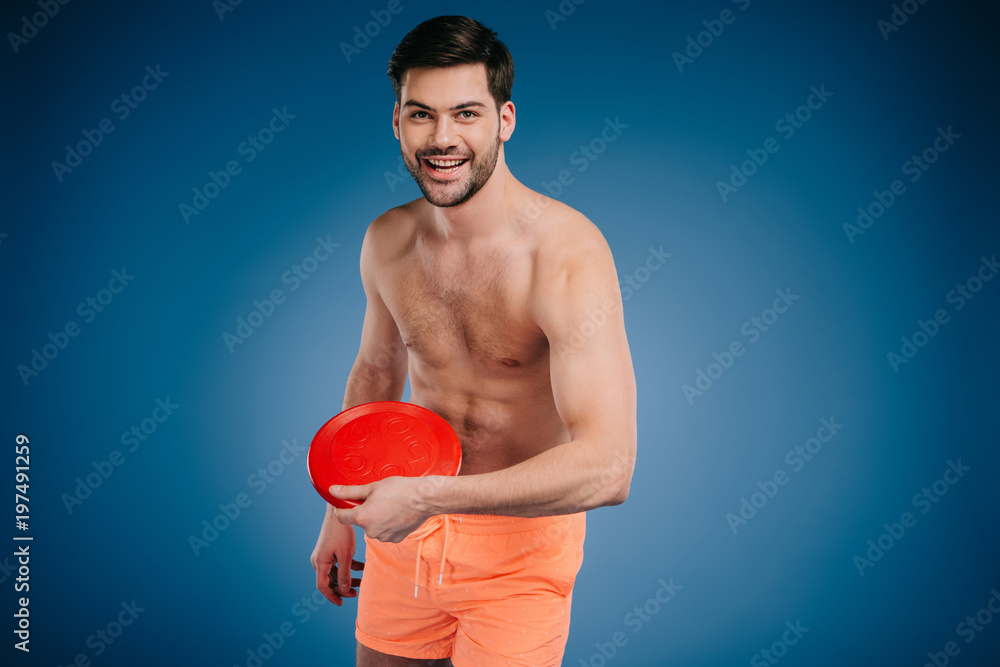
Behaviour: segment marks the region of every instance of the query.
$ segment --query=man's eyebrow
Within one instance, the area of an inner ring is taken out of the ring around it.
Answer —
[[[474,107],[488,108],[486,104],[476,101],[468,101],[454,106],[449,109],[449,111],[459,110]],[[429,111],[437,111],[429,106],[412,99],[407,101],[403,104],[403,108],[411,106],[420,108]]]

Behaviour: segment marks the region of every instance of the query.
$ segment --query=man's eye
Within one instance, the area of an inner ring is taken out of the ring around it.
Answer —
[[[411,118],[423,118],[427,117],[427,113],[424,111],[418,111],[411,114]]]
[[[478,116],[478,114],[472,111],[467,110],[463,110],[461,113],[463,117],[464,118],[469,119],[467,118],[472,118]]]

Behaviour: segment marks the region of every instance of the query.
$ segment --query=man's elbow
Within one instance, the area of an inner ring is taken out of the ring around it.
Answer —
[[[629,477],[625,478],[618,483],[612,490],[610,498],[606,505],[609,506],[615,506],[624,503],[628,497],[630,489],[631,475]]]
[[[612,476],[604,486],[605,496],[603,505],[608,506],[620,505],[628,498],[634,467],[634,454],[627,456],[622,456],[616,459],[606,472]]]

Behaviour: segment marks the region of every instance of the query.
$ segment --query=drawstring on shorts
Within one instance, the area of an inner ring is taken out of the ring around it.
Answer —
[[[432,517],[419,529],[413,533],[409,537],[418,541],[414,578],[414,597],[418,597],[420,564],[422,552],[425,539],[431,536],[444,524],[444,541],[442,546],[438,580],[438,586],[442,584],[448,544],[449,540],[451,515],[444,514]],[[460,515],[456,520],[461,523]]]

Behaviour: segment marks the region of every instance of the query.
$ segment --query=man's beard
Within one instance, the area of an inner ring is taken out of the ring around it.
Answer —
[[[500,140],[499,131],[490,152],[480,157],[470,158],[470,172],[464,189],[460,185],[453,194],[434,195],[429,188],[441,184],[435,183],[427,183],[429,179],[423,167],[422,160],[428,157],[432,158],[439,157],[465,157],[454,153],[443,154],[439,151],[424,151],[417,154],[415,163],[407,154],[401,154],[405,164],[427,201],[436,207],[454,207],[466,202],[484,186],[494,172],[499,154]],[[443,187],[454,187],[450,183]]]

